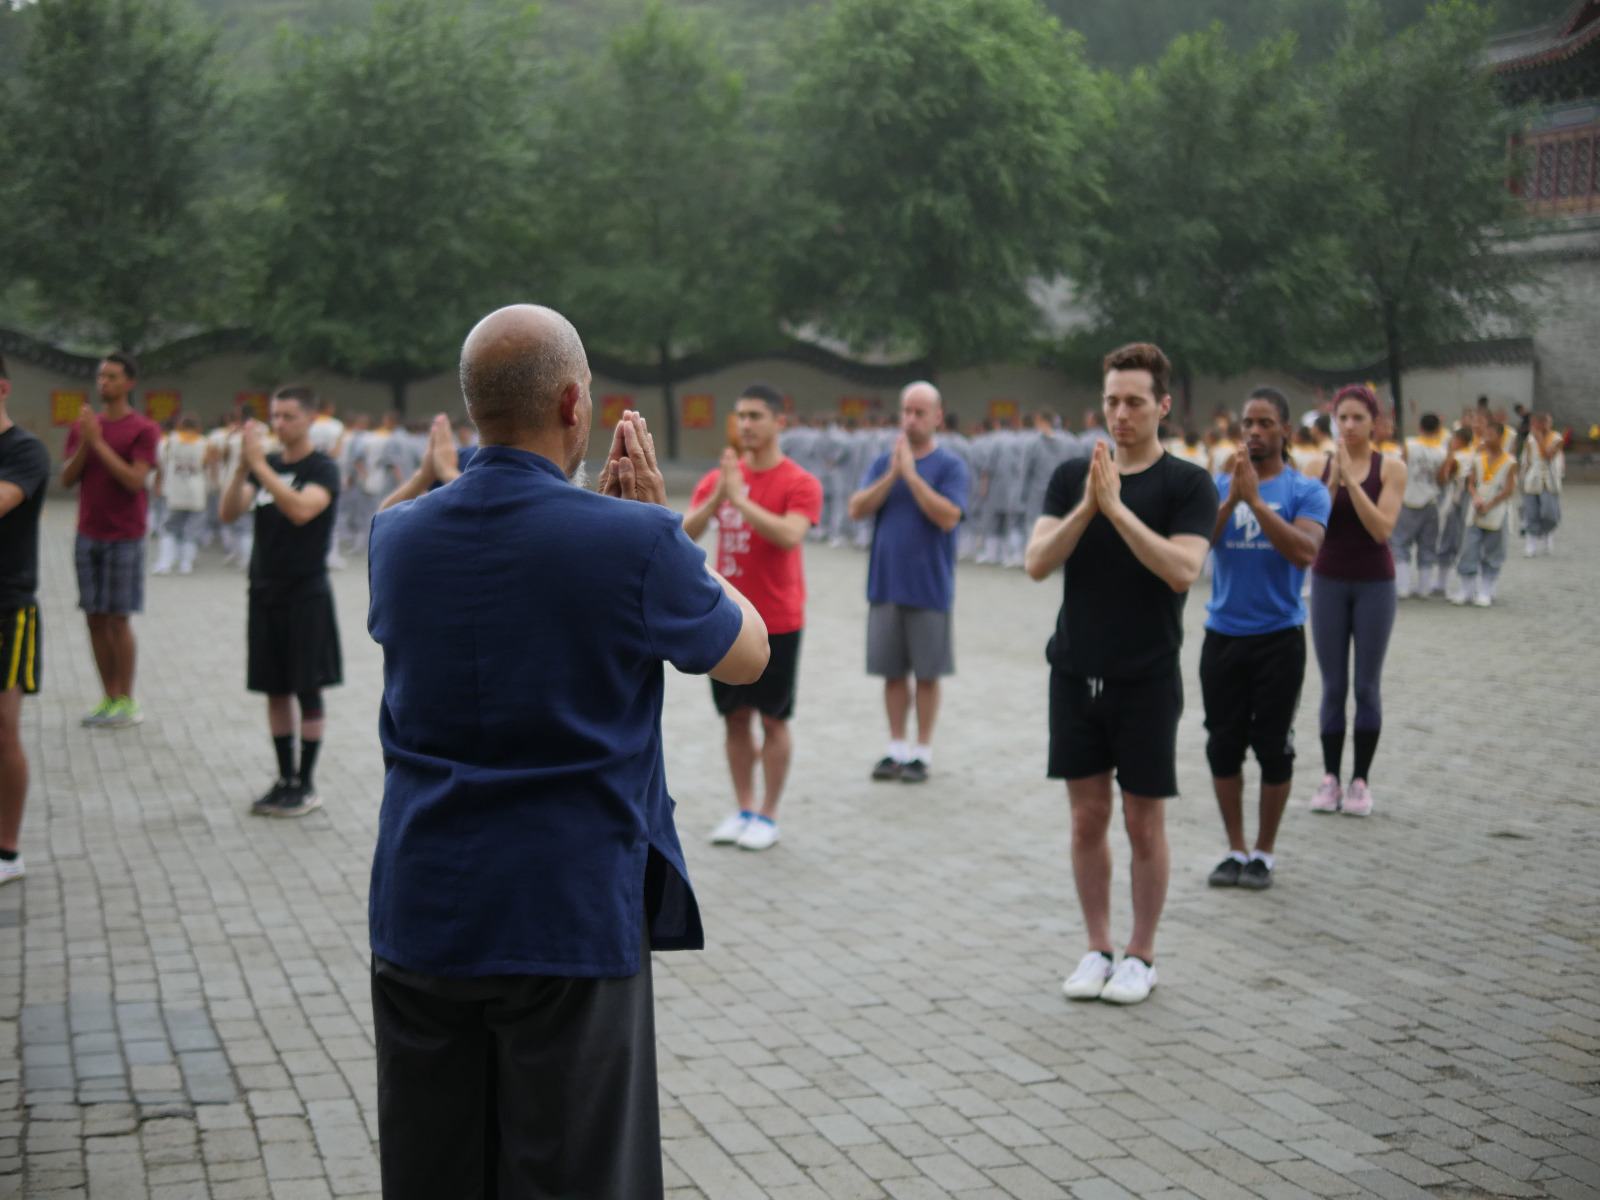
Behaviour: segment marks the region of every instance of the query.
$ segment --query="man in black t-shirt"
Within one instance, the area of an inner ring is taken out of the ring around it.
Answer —
[[[0,671],[4,676],[0,690],[0,885],[22,877],[25,872],[19,850],[19,838],[29,774],[19,728],[22,695],[37,693],[40,671],[40,647],[37,606],[39,523],[50,470],[49,455],[40,439],[13,423],[5,409],[10,390],[6,360],[0,354]]]
[[[1164,453],[1158,428],[1170,409],[1170,363],[1157,346],[1135,343],[1106,356],[1103,409],[1112,440],[1096,442],[1091,459],[1066,461],[1055,470],[1026,553],[1026,571],[1037,581],[1064,566],[1064,601],[1047,655],[1051,663],[1049,776],[1066,779],[1072,814],[1072,861],[1090,949],[1063,987],[1068,998],[1138,1003],[1154,988],[1153,945],[1170,873],[1162,801],[1176,794],[1176,731],[1184,700],[1179,668],[1184,596],[1201,572],[1218,509],[1217,491],[1206,470]],[[1112,814],[1112,773],[1122,792],[1125,824],[1131,844],[1134,928],[1122,962],[1114,967],[1110,923],[1111,857],[1107,837]]]
[[[312,446],[310,431],[318,405],[313,389],[297,385],[280,388],[272,397],[269,417],[282,450],[268,455],[258,423],[248,422],[243,432],[240,463],[221,500],[221,520],[227,524],[254,506],[254,542],[249,567],[247,689],[267,694],[269,723],[278,764],[278,777],[272,788],[251,807],[256,815],[299,817],[321,805],[312,777],[324,730],[322,689],[342,683],[342,661],[327,565],[341,473],[335,461]],[[300,708],[300,758],[297,766],[294,754],[294,701]]]

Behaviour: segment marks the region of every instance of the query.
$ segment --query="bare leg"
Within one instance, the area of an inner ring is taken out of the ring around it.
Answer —
[[[752,735],[751,720],[753,709],[741,708],[725,718],[726,731],[725,746],[738,807],[741,812],[750,812],[755,810],[754,789],[754,768],[757,752]]]
[[[1277,784],[1261,786],[1260,807],[1260,825],[1255,848],[1267,854],[1272,854],[1276,835],[1286,807],[1292,787],[1292,780]]]
[[[1112,862],[1107,836],[1112,812],[1111,773],[1066,782],[1072,820],[1071,855],[1075,882],[1084,918],[1089,948],[1109,955],[1113,953],[1110,929]]]
[[[90,613],[86,617],[93,654],[102,685],[104,695],[109,696],[120,694],[113,691],[116,675],[115,650],[108,623],[112,619],[105,614]]]
[[[1248,849],[1244,834],[1242,804],[1243,780],[1242,774],[1226,778],[1213,777],[1214,789],[1231,851],[1246,853]]]
[[[926,746],[931,744],[933,732],[940,705],[941,695],[939,679],[927,680],[918,679],[916,685],[916,704],[918,735],[918,744]]]
[[[760,814],[774,820],[790,764],[792,752],[792,740],[788,722],[762,716],[764,740],[761,752],[764,781],[764,800]]]
[[[905,678],[885,680],[885,703],[890,731],[891,741],[904,741],[905,737],[910,698],[909,688]]]
[[[1164,827],[1164,800],[1131,795],[1125,792],[1122,797],[1125,823],[1132,851],[1131,862],[1134,926],[1127,953],[1152,963],[1155,934],[1167,893],[1170,870],[1169,850]]]
[[[29,776],[28,764],[20,739],[20,714],[23,688],[19,685],[0,693],[0,850],[17,851]]]
[[[273,738],[291,736],[294,732],[294,707],[292,694],[268,695],[267,702],[270,734]]]
[[[113,650],[114,676],[112,682],[115,689],[108,694],[115,696],[132,697],[136,658],[136,642],[132,632],[130,618],[126,615],[106,615],[104,618]]]

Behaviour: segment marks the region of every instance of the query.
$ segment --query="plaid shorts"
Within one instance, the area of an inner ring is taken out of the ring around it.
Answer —
[[[79,608],[90,614],[126,615],[142,611],[144,602],[145,564],[143,539],[104,541],[91,538],[79,533],[76,540],[75,555],[79,592]]]

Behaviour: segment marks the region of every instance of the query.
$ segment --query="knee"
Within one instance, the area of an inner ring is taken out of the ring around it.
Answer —
[[[1264,752],[1258,747],[1255,752],[1261,771],[1261,782],[1263,786],[1277,786],[1292,781],[1294,754],[1281,748],[1274,752]]]
[[[781,719],[769,717],[763,714],[761,720],[764,737],[769,740],[786,738],[788,734],[788,721]]]
[[[1145,858],[1159,852],[1165,843],[1163,811],[1159,806],[1163,802],[1152,800],[1130,804],[1124,796],[1124,810],[1125,826],[1134,858]]]
[[[1111,809],[1110,803],[1101,804],[1096,802],[1084,803],[1079,802],[1072,805],[1072,838],[1076,847],[1092,846],[1105,840],[1110,825]]]
[[[1218,779],[1232,778],[1241,774],[1245,755],[1245,747],[1243,743],[1232,739],[1219,739],[1214,737],[1208,740],[1206,752],[1212,776]]]
[[[324,704],[322,695],[320,691],[297,693],[297,700],[299,704],[302,722],[308,722],[324,719]]]

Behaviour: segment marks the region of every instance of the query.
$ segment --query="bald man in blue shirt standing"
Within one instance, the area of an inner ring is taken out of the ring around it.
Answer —
[[[754,683],[768,662],[766,627],[746,599],[712,571],[669,509],[648,428],[634,413],[618,424],[597,495],[580,487],[591,419],[590,374],[578,332],[555,311],[522,304],[491,313],[470,333],[462,352],[461,385],[482,446],[457,480],[378,514],[370,536],[370,631],[385,655],[380,731],[387,773],[369,898],[381,1159],[385,1200],[480,1196],[566,1196],[645,1200],[663,1195],[649,952],[702,947],[701,924],[673,821],[662,756],[663,662],[735,685]]]

